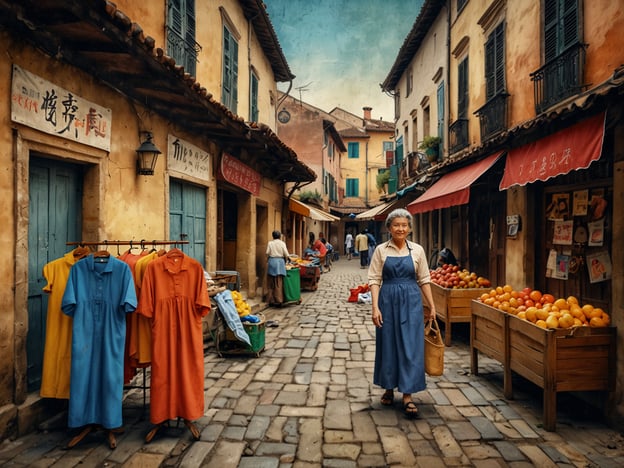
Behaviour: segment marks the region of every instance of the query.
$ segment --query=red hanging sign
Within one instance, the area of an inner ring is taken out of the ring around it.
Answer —
[[[261,186],[262,176],[257,172],[239,160],[223,152],[221,159],[220,170],[220,174],[224,180],[251,193],[256,196],[259,196]]]

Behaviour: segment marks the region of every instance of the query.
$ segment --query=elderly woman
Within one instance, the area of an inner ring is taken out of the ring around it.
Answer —
[[[266,301],[271,305],[281,306],[284,301],[284,296],[283,281],[286,274],[285,264],[289,259],[289,253],[286,245],[281,239],[281,235],[280,231],[276,230],[272,234],[272,240],[268,242],[266,253],[268,258],[267,279],[267,294]]]
[[[403,412],[409,417],[417,417],[418,411],[411,394],[426,389],[424,363],[424,319],[434,318],[436,314],[430,284],[430,275],[426,255],[422,246],[407,239],[411,231],[413,217],[406,209],[396,209],[388,215],[385,224],[391,236],[389,241],[379,244],[375,251],[369,268],[368,279],[372,297],[372,320],[376,327],[376,350],[373,383],[385,389],[380,403],[387,406],[394,404],[393,392],[395,388],[402,393]],[[423,298],[429,308],[427,313],[423,305]]]

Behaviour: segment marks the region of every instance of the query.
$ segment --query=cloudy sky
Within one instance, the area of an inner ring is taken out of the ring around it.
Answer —
[[[372,117],[392,121],[394,114],[392,99],[382,92],[379,85],[385,80],[404,40],[413,25],[424,0],[263,0],[291,70],[296,77],[290,94],[328,112],[338,106],[357,115],[362,115],[362,107],[369,106],[373,108]],[[285,91],[288,87],[280,84],[278,89]]]

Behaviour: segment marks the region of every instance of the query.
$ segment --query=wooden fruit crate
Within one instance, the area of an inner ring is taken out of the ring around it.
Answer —
[[[504,368],[504,398],[513,399],[512,370],[543,389],[543,427],[550,432],[556,429],[556,393],[566,391],[603,391],[612,392],[615,388],[615,365],[616,327],[603,328],[577,327],[569,329],[543,329],[531,323],[474,300],[472,306],[471,337],[471,369],[474,374],[478,375],[478,350],[502,363]]]
[[[566,391],[613,391],[615,387],[615,361],[616,329],[612,327],[603,328],[577,327],[570,329],[556,329],[546,330],[510,314],[508,321],[508,359],[510,369],[544,389],[543,406],[543,425],[546,430],[554,431],[556,424],[556,393]]]
[[[444,288],[434,283],[430,283],[435,307],[438,320],[444,322],[445,327],[444,334],[446,347],[451,345],[451,331],[452,323],[470,323],[471,319],[471,302],[485,292],[485,289],[473,288],[460,289]]]

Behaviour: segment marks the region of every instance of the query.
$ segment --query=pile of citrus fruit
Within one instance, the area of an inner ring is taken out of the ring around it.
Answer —
[[[452,288],[456,289],[467,288],[487,288],[491,287],[491,282],[486,278],[477,275],[477,274],[466,269],[463,269],[456,265],[445,264],[430,272],[432,282],[444,288]]]
[[[602,309],[589,304],[581,305],[576,297],[572,296],[565,298],[556,298],[552,295],[536,290],[527,287],[518,292],[508,285],[497,287],[481,295],[479,299],[483,303],[533,323],[541,328],[568,328],[580,326],[601,327],[606,327],[610,325],[610,316]]]

